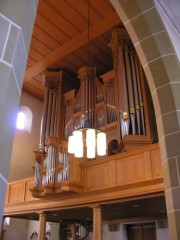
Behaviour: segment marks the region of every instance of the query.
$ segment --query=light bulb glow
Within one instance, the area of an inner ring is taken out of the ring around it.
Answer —
[[[70,153],[74,153],[75,157],[81,158],[82,156],[83,158],[84,148],[84,142],[86,145],[85,144],[86,149],[86,157],[89,159],[94,159],[96,156],[96,154],[100,156],[102,156],[106,155],[107,148],[106,144],[106,134],[102,132],[98,131],[100,130],[89,128],[91,129],[83,129],[77,130],[73,132],[73,136],[70,136],[68,140],[68,152]],[[97,150],[97,154],[96,152]]]
[[[74,131],[73,134],[74,138],[74,142],[77,144],[80,142],[82,142],[82,131],[78,130],[76,131]]]
[[[77,158],[83,157],[83,142],[82,135],[82,131],[78,130],[73,132],[74,140],[75,156],[75,157],[79,157]]]
[[[79,158],[83,157],[83,142],[81,141],[82,142],[75,143],[75,157]]]
[[[101,132],[97,134],[97,153],[99,156],[103,156],[106,155],[106,134]]]
[[[95,158],[95,147],[96,146],[91,145],[87,146],[87,158]]]
[[[72,154],[75,153],[75,147],[74,136],[69,136],[68,141],[68,152]]]
[[[94,146],[95,148],[96,144],[96,138],[95,129],[88,129],[86,132],[86,145],[87,147],[92,146]]]

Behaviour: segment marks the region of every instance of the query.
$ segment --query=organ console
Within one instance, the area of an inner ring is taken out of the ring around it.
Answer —
[[[36,159],[35,168],[34,188],[31,190],[34,197],[39,197],[46,196],[53,193],[59,193],[63,191],[81,192],[83,188],[80,177],[80,163],[87,161],[86,157],[74,159],[76,158],[67,152],[67,138],[72,134],[73,130],[83,127],[88,119],[92,123],[94,127],[106,131],[108,147],[107,156],[127,151],[157,142],[157,134],[154,122],[155,118],[152,101],[142,67],[140,63],[134,47],[125,29],[113,29],[111,41],[109,45],[112,49],[113,63],[113,70],[97,77],[95,68],[84,67],[79,70],[78,75],[80,82],[80,88],[78,81],[62,71],[47,71],[44,73],[45,79],[45,93],[41,128],[40,133],[40,145],[39,150],[35,152]]]

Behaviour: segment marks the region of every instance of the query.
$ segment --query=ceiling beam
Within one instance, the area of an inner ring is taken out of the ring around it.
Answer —
[[[26,81],[32,78],[52,65],[58,61],[76,50],[82,46],[87,43],[88,30],[86,28],[86,30],[76,36],[67,42],[63,45],[53,51],[48,55],[36,63],[26,70],[25,76],[24,80]],[[92,40],[96,38],[106,32],[120,23],[122,22],[116,13],[114,13],[107,16],[107,17],[100,21],[90,27],[89,31],[90,33],[89,40]]]

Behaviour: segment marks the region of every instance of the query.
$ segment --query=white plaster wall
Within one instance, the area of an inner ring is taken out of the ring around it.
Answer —
[[[37,221],[31,220],[27,220],[15,219],[11,218],[10,225],[3,228],[6,229],[2,240],[20,240],[18,239],[26,240],[30,240],[30,237],[35,230],[38,234],[39,222]],[[104,224],[103,227],[103,240],[127,240],[126,224],[119,224],[119,228],[118,231],[110,232],[109,233],[108,224]],[[170,240],[169,234],[169,230],[168,228],[156,228],[156,230],[157,240]],[[46,231],[50,230],[51,232],[51,236],[53,237],[54,236],[52,232],[56,224],[47,222],[46,225]],[[89,240],[93,240],[93,233],[90,233],[89,238]],[[56,232],[55,237],[56,238],[49,238],[54,240],[58,238],[58,234]],[[53,227],[50,226],[52,225]],[[157,227],[157,223],[156,226]]]
[[[3,239],[1,240],[24,240],[26,239],[27,231],[28,222],[27,220],[11,218],[10,221],[10,223],[7,227],[7,225],[2,228],[5,230],[3,234]]]
[[[103,226],[103,240],[111,240],[109,239],[114,240],[119,239],[117,240],[121,239],[121,234],[120,227],[119,225],[119,230],[118,231],[110,232],[109,231],[108,225],[106,224],[104,225]]]
[[[169,231],[169,229],[167,228],[163,228],[161,229],[157,229],[156,232],[157,236],[157,240],[170,240]]]
[[[30,240],[30,235],[31,237],[32,233],[36,231],[38,234],[39,228],[39,221],[29,220],[28,219],[27,227],[26,238],[23,239]],[[50,230],[50,225],[47,221],[46,226],[46,231]]]
[[[59,240],[59,223],[49,223],[50,229],[50,240]]]
[[[30,133],[24,130],[23,131],[18,129],[15,130],[15,134],[14,139],[11,159],[10,166],[9,177],[9,181],[11,181],[26,177],[33,176],[33,171],[32,167],[34,166],[35,160],[34,152],[33,151],[38,149],[39,144],[40,128],[43,103],[43,102],[33,97],[28,94],[23,92],[21,96],[20,105],[21,106],[25,106],[31,109],[33,115],[32,124],[32,128]]]
[[[103,226],[103,240],[129,240],[127,239],[126,224],[120,224],[119,226],[119,230],[114,232],[109,232],[108,227],[108,225],[106,224],[104,225]],[[157,223],[156,226],[156,232],[157,240],[170,240],[169,231],[169,229],[167,228],[157,228]],[[93,238],[89,238],[90,240]]]

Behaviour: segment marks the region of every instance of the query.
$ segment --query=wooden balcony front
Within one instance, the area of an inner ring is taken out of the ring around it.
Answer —
[[[12,182],[11,181],[8,185],[5,206],[4,215],[9,215],[30,212],[36,212],[42,210],[44,211],[49,210],[89,206],[93,204],[103,204],[103,203],[123,201],[132,199],[144,198],[152,196],[160,196],[164,195],[164,188],[162,170],[159,146],[158,144],[152,144],[152,145],[127,152],[114,155],[109,157],[80,164],[80,176],[82,188],[81,192],[71,192],[67,190],[60,193],[49,195],[43,198],[34,198],[30,190],[33,188],[34,181],[34,177],[27,178]],[[66,186],[66,181],[62,183]]]

